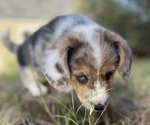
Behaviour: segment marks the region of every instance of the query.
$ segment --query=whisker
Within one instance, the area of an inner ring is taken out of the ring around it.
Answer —
[[[77,114],[84,104],[83,102],[79,107],[76,112],[76,116]]]

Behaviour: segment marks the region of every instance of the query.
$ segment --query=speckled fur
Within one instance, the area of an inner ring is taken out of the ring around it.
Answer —
[[[73,14],[71,15],[61,16],[57,17],[53,20],[39,29],[32,35],[21,45],[17,47],[14,47],[16,52],[18,56],[18,63],[20,68],[20,72],[26,72],[25,68],[39,69],[40,73],[44,74],[45,77],[52,86],[60,91],[68,91],[71,85],[76,92],[80,100],[88,110],[93,105],[99,104],[105,105],[108,99],[109,95],[107,91],[111,86],[113,79],[115,73],[117,69],[120,75],[124,81],[127,81],[129,77],[132,59],[132,55],[131,50],[126,40],[117,34],[104,28],[88,18],[80,14]],[[75,76],[80,74],[85,74],[88,78],[88,83],[84,85],[80,84],[77,80]],[[33,81],[30,83],[31,78],[27,81],[23,79],[25,86],[30,90],[33,95],[39,95],[39,92],[30,89],[31,83],[35,84]],[[10,39],[8,34],[5,34],[4,39],[5,42],[10,43]],[[106,80],[106,73],[110,71],[113,72],[109,80]],[[42,93],[46,93],[46,89],[41,89],[45,92]],[[6,46],[12,50],[13,47]],[[22,75],[25,74],[27,73],[21,73]],[[34,88],[32,84],[33,89]]]

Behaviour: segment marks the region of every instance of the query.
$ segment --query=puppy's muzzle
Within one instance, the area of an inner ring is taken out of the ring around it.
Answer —
[[[106,104],[103,104],[99,103],[94,106],[94,110],[97,111],[101,111],[105,109],[108,105],[110,101],[109,97],[106,102],[104,103]]]

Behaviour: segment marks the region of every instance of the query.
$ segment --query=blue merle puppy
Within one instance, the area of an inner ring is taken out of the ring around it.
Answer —
[[[94,104],[95,110],[100,110],[104,109],[109,97],[108,91],[107,90],[111,87],[114,75],[117,69],[123,81],[127,82],[129,77],[131,67],[132,57],[132,53],[130,48],[126,40],[119,35],[101,26],[85,16],[80,14],[74,14],[70,15],[60,16],[54,19],[47,24],[43,26],[27,39],[25,40],[23,44],[19,45],[16,44],[11,41],[9,31],[6,31],[4,35],[4,43],[7,47],[11,51],[17,55],[19,69],[23,84],[30,91],[33,96],[37,96],[47,93],[47,88],[40,83],[39,88],[36,83],[36,78],[46,78],[49,83],[55,88],[60,91],[68,91],[72,88],[74,89],[78,97],[81,102],[87,109],[91,109]]]

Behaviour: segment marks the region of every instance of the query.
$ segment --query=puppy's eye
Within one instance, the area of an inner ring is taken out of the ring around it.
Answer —
[[[108,81],[110,79],[113,74],[113,72],[112,71],[108,71],[105,75],[105,80]]]
[[[77,75],[76,78],[78,82],[82,84],[86,84],[88,81],[88,79],[86,75]]]

